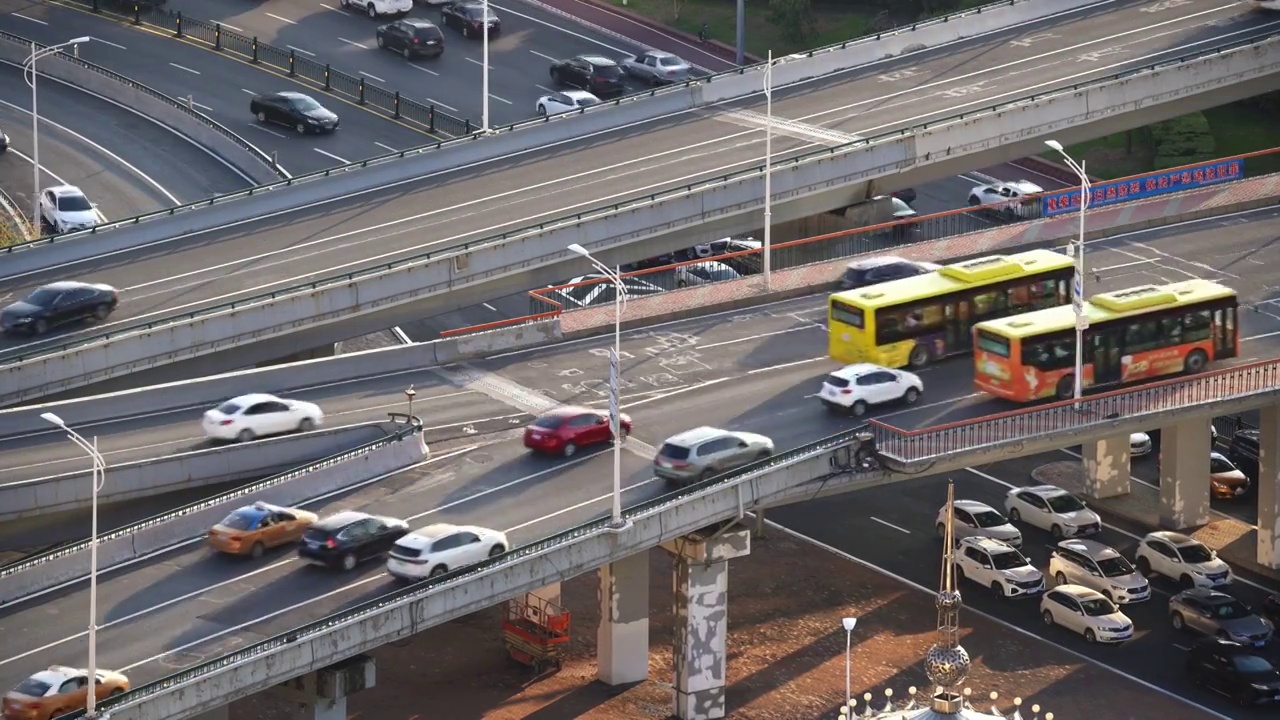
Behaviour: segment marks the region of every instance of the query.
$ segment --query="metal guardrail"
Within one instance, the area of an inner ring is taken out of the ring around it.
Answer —
[[[150,212],[101,225],[86,231],[48,236],[0,249],[9,252],[49,244],[57,240],[68,240],[88,237],[97,233],[183,212],[252,196],[259,192],[327,177],[349,171],[461,144],[484,136],[474,132],[465,135],[297,176],[280,183],[274,183],[215,196],[206,200],[176,206],[165,211]],[[762,69],[768,63],[760,63],[693,79],[688,81],[625,96],[567,113],[532,118],[507,125],[492,128],[491,133],[504,133],[551,122],[569,115],[605,111],[609,108],[670,92],[676,92],[694,85],[713,82],[717,78],[740,75]],[[1000,0],[987,5],[942,16],[926,21],[792,55],[810,57],[880,40],[885,37],[929,27],[994,10],[1036,0]],[[96,8],[95,12],[103,13],[100,7],[102,0],[65,0]],[[251,56],[252,44],[242,48],[239,54]],[[130,19],[114,13],[104,13],[124,20]],[[134,13],[140,23],[141,7]],[[777,58],[774,63],[784,62],[789,58]]]
[[[52,54],[57,58],[106,77],[121,84],[144,93],[177,109],[230,140],[262,162],[282,179],[291,177],[264,152],[225,126],[177,99],[109,69],[81,59],[75,54],[60,50]],[[49,47],[20,36],[0,30],[0,39],[43,50]]]
[[[262,294],[123,327],[117,330],[61,342],[57,339],[26,344],[18,348],[0,353],[0,365],[52,355],[115,338],[184,322],[331,285],[351,283],[356,280],[423,263],[442,257],[450,257],[477,248],[503,244],[511,239],[545,231],[552,228],[577,224],[588,218],[606,216],[702,192],[735,180],[763,175],[763,164],[719,176],[579,212],[499,234],[305,283]],[[1182,63],[1280,39],[1280,31],[1263,37],[1239,42],[1124,71],[1092,80],[1065,86],[930,122],[907,127],[833,147],[821,149],[772,162],[772,170],[776,172],[820,158],[827,157],[888,140],[912,135],[917,132],[1022,105],[1031,100],[1072,92]]]
[[[415,417],[412,422],[394,432],[346,451],[320,459],[297,468],[240,487],[217,496],[185,505],[175,509],[99,535],[98,540],[99,545],[181,517],[241,497],[251,496],[264,490],[293,480],[317,470],[339,464],[402,440],[421,430],[421,421]],[[0,578],[29,570],[34,567],[87,549],[92,545],[90,539],[57,546],[51,550],[24,558],[0,568]]]

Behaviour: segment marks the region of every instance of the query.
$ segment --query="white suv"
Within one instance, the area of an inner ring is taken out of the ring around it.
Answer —
[[[1184,534],[1168,531],[1156,531],[1146,535],[1139,544],[1135,558],[1136,567],[1144,576],[1154,572],[1179,582],[1183,587],[1218,588],[1229,584],[1234,580],[1230,567],[1217,557],[1216,553],[1198,541]]]
[[[955,500],[954,505],[954,516],[953,533],[957,540],[969,537],[986,537],[998,540],[1016,548],[1021,547],[1023,541],[1021,532],[1015,527],[1001,514],[986,504],[970,500]],[[938,512],[935,523],[940,538],[945,536],[945,505]]]
[[[413,9],[413,0],[339,0],[341,6],[345,8],[361,10],[368,14],[371,19],[381,16],[406,15]]]
[[[979,537],[969,537],[961,540],[955,558],[955,564],[959,579],[967,579],[992,590],[1003,597],[1020,597],[1042,593],[1045,589],[1044,575],[1032,566],[1018,550],[1005,543],[995,539]]]
[[[1076,584],[1099,592],[1115,603],[1124,604],[1146,601],[1151,597],[1150,584],[1118,551],[1104,544],[1084,539],[1072,539],[1059,542],[1050,556],[1049,573],[1057,585]]]
[[[1069,492],[1052,485],[1035,486],[1015,488],[1007,493],[1005,504],[1006,514],[1014,523],[1022,521],[1049,532],[1056,539],[1087,536],[1101,532],[1101,519],[1097,514],[1087,508],[1083,502]]]
[[[859,416],[865,414],[869,406],[899,401],[914,405],[923,391],[923,383],[917,375],[906,371],[894,370],[868,363],[860,363],[847,366],[830,374],[824,381],[818,397],[829,410],[840,410]]]

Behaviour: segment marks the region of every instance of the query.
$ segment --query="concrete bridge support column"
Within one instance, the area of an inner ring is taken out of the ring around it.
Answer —
[[[601,615],[597,636],[598,679],[603,683],[614,686],[640,682],[648,678],[649,664],[649,552],[642,552],[599,568],[599,598]]]
[[[750,528],[735,526],[727,531],[710,531],[692,534],[664,544],[663,548],[674,555],[675,622],[673,643],[675,678],[674,715],[682,720],[709,720],[725,717],[725,680],[728,590],[728,560],[750,554]]]
[[[1257,496],[1258,500],[1257,562],[1265,567],[1276,568],[1280,567],[1280,501],[1280,404],[1262,408],[1260,414],[1259,451]]]
[[[1161,429],[1159,522],[1163,528],[1178,530],[1200,526],[1210,520],[1209,461],[1212,438],[1209,418],[1185,420]]]
[[[347,720],[347,697],[358,692],[375,686],[375,663],[372,657],[359,655],[340,663],[288,681],[270,690],[287,698],[295,707],[294,717],[298,720]]]
[[[1085,473],[1085,495],[1097,499],[1108,498],[1128,494],[1130,490],[1131,463],[1129,435],[1121,435],[1083,444],[1082,451]]]

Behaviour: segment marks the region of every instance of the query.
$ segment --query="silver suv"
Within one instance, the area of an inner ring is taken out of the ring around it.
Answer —
[[[670,438],[663,444],[654,460],[654,472],[658,477],[682,483],[698,481],[769,456],[774,452],[774,442],[769,438],[755,433],[731,431],[704,426],[683,432]]]
[[[1169,604],[1170,621],[1175,630],[1190,630],[1247,646],[1262,647],[1270,641],[1274,627],[1269,621],[1259,616],[1237,599],[1225,593],[1205,588],[1192,588],[1171,597]]]
[[[1054,548],[1049,560],[1049,573],[1058,585],[1071,584],[1085,586],[1100,593],[1116,604],[1125,604],[1149,600],[1151,596],[1150,584],[1117,550],[1098,542],[1084,539],[1070,539],[1059,542]]]

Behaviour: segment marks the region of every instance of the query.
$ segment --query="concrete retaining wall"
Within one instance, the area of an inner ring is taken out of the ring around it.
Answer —
[[[101,536],[98,548],[99,570],[103,571],[199,537],[233,510],[259,500],[287,506],[298,506],[312,499],[388,475],[421,462],[427,457],[428,449],[417,434],[375,450],[291,475],[269,487],[253,491],[242,489],[149,521],[144,522]],[[78,548],[44,559],[38,558],[0,570],[0,607],[32,594],[87,576],[90,567],[88,547]]]
[[[142,91],[71,62],[57,54],[39,59],[37,63],[40,74],[118,103],[175,130],[253,180],[257,185],[280,181],[280,176],[260,159],[231,140],[190,115]],[[30,48],[5,40],[0,40],[0,59],[20,67],[29,58]]]
[[[146,460],[109,466],[107,478],[99,494],[99,501],[104,504],[238,480],[254,480],[286,471],[367,443],[393,432],[396,428],[388,423],[367,423],[241,444],[221,446]],[[29,517],[90,507],[92,495],[91,475],[85,471],[0,485],[0,521]]]
[[[39,417],[41,413],[52,411],[85,425],[180,408],[205,408],[249,391],[285,395],[306,388],[365,377],[426,368],[507,351],[554,343],[562,339],[559,321],[553,318],[535,323],[424,343],[378,349],[338,356],[225,374],[59,402],[0,411],[0,438],[50,431],[50,424]],[[0,485],[0,508],[5,508],[3,489]],[[117,467],[113,466],[111,484],[116,483]],[[322,457],[322,452],[302,460]],[[280,439],[253,444],[278,443]],[[286,465],[295,467],[302,461]]]

